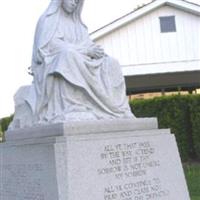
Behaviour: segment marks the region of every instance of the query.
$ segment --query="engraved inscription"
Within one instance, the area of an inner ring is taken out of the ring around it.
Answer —
[[[106,145],[103,150],[100,156],[101,161],[104,161],[104,167],[97,170],[98,175],[112,175],[119,179],[124,178],[129,178],[147,175],[148,169],[153,168],[159,167],[160,165],[160,161],[155,159],[155,148],[148,142],[140,142],[142,143],[137,142],[139,143],[122,144],[110,145]]]
[[[27,200],[45,200],[44,194],[42,188],[41,179],[41,175],[44,171],[44,167],[40,164],[5,164],[7,165],[2,165],[2,170],[3,174],[2,181],[2,188],[1,195],[2,199],[6,199]]]
[[[135,182],[131,182],[119,185],[109,185],[111,186],[105,188],[104,191],[104,200],[144,200],[159,199],[163,197],[167,197],[166,198],[169,196],[169,191],[165,189],[162,187],[160,179],[156,178],[152,179],[148,179],[140,181]]]
[[[163,197],[169,198],[170,192],[162,186],[162,180],[158,177],[149,178],[152,170],[158,170],[161,165],[159,160],[156,155],[156,148],[151,142],[147,141],[143,142],[127,143],[117,144],[105,145],[99,155],[99,158],[101,162],[101,167],[98,168],[97,171],[98,176],[103,177],[109,177],[113,180],[113,186],[112,184],[104,188],[104,200],[138,200],[159,199]],[[121,184],[117,185],[115,184],[120,182]],[[134,182],[136,178],[138,181]]]

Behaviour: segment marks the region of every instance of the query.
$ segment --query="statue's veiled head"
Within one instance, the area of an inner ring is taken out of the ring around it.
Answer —
[[[79,2],[79,0],[63,0],[62,5],[63,10],[67,13],[70,14],[72,14],[77,9]]]
[[[43,14],[40,19],[37,26],[35,37],[34,47],[34,51],[37,51],[38,48],[41,48],[45,46],[51,39],[56,30],[56,29],[60,19],[61,21],[63,16],[61,11],[63,10],[69,14],[71,14],[73,19],[80,23],[81,24],[86,28],[87,28],[84,24],[81,19],[81,13],[84,2],[84,0],[51,0],[51,1],[47,9]],[[34,56],[33,54],[33,58],[36,54],[36,52]]]
[[[80,18],[81,13],[84,1],[85,0],[51,0],[50,4],[47,10],[47,15],[49,15],[53,14],[59,10],[60,8],[63,9],[66,13],[75,15],[76,16],[79,18]]]

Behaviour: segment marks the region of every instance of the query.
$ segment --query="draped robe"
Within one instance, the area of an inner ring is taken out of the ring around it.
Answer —
[[[105,55],[98,59],[91,58],[88,54],[88,49],[95,44],[90,39],[86,27],[82,22],[80,16],[84,0],[79,0],[78,6],[72,15],[68,15],[63,9],[61,0],[52,0],[48,8],[40,18],[37,24],[33,49],[32,64],[31,68],[34,79],[32,85],[23,87],[18,90],[15,96],[15,113],[14,118],[9,127],[10,130],[21,128],[29,127],[40,124],[49,124],[61,122],[108,119],[125,118],[134,118],[134,115],[131,113],[125,93],[125,83],[119,63],[114,59],[105,54]]]
[[[37,97],[35,115],[35,120],[41,123],[50,122],[59,122],[71,120],[105,119],[122,118],[132,117],[132,116],[125,93],[125,84],[119,63],[114,59],[106,55],[98,59],[94,59],[88,56],[87,53],[88,48],[95,44],[90,39],[87,29],[81,21],[77,18],[66,14],[63,9],[59,8],[51,13],[47,13],[41,17],[36,30],[34,50],[33,53],[33,63],[32,68],[34,76],[34,83]]]

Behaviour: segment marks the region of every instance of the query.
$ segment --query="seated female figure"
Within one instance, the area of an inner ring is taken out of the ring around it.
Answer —
[[[84,0],[52,0],[46,12],[41,16],[36,29],[34,45],[33,51],[32,68],[34,79],[34,85],[36,97],[36,101],[34,106],[35,110],[33,113],[33,123],[53,123],[70,121],[111,119],[120,118],[128,118],[133,116],[130,110],[125,93],[125,84],[120,65],[117,61],[104,53],[103,49],[98,46],[91,41],[86,27],[83,23],[80,16]]]

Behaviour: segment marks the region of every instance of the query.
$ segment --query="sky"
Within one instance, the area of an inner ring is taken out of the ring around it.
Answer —
[[[35,28],[38,18],[42,14],[49,4],[50,0],[5,0],[1,2],[0,13],[0,22],[1,26],[0,33],[0,91],[0,118],[8,116],[14,112],[14,104],[13,97],[18,88],[22,86],[31,84],[33,78],[28,73],[28,68],[31,63],[31,58],[33,41]],[[90,32],[93,31],[131,11],[139,5],[150,2],[152,0],[85,0],[85,3],[82,15],[83,21],[88,27]],[[189,0],[191,1],[200,4],[200,0]]]

